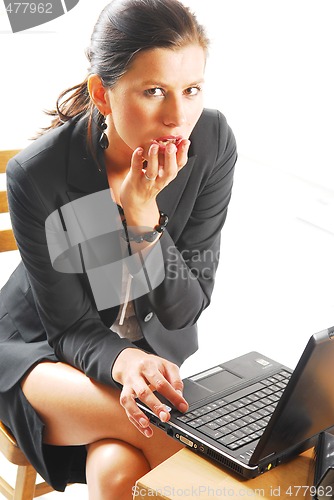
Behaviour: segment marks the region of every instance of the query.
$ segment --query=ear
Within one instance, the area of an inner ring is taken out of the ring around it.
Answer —
[[[93,102],[102,115],[106,116],[111,113],[111,110],[107,90],[103,85],[101,80],[99,76],[95,74],[93,74],[88,77],[87,85],[89,94]]]

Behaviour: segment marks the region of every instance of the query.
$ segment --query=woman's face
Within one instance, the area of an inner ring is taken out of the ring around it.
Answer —
[[[111,112],[108,116],[108,127],[107,131],[111,148],[115,152],[124,156],[130,155],[138,147],[142,147],[144,151],[144,157],[147,158],[148,149],[152,143],[157,142],[163,147],[170,141],[177,143],[183,139],[188,139],[203,110],[203,104],[202,87],[204,82],[205,52],[201,46],[194,44],[176,50],[157,48],[138,54],[127,72],[108,93]]]

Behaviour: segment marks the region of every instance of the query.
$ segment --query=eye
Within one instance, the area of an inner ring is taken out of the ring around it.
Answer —
[[[152,88],[145,90],[145,95],[155,97],[162,97],[165,95],[164,90],[158,87],[153,87],[155,88]]]
[[[184,92],[186,96],[190,96],[190,97],[198,95],[202,90],[203,89],[199,86],[194,86],[187,88]]]

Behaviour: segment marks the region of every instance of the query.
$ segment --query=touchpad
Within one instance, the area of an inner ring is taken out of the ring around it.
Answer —
[[[186,379],[182,382],[184,382],[183,395],[189,405],[198,401],[212,394],[212,391],[188,379]]]
[[[241,380],[241,377],[237,376],[234,374],[226,370],[223,370],[219,372],[200,379],[200,381],[197,380],[196,383],[200,384],[213,392],[220,392],[225,389],[232,386]]]
[[[186,399],[190,404],[200,400],[207,396],[212,395],[212,393],[219,393],[228,388],[240,382],[241,378],[233,373],[218,366],[184,380],[184,395]]]

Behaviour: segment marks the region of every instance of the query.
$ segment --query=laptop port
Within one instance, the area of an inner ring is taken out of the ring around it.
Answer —
[[[182,443],[190,447],[193,447],[194,445],[193,441],[192,441],[184,436],[180,435],[179,438]]]
[[[168,428],[167,431],[167,435],[171,436],[169,437],[174,437],[173,430],[172,428]]]

